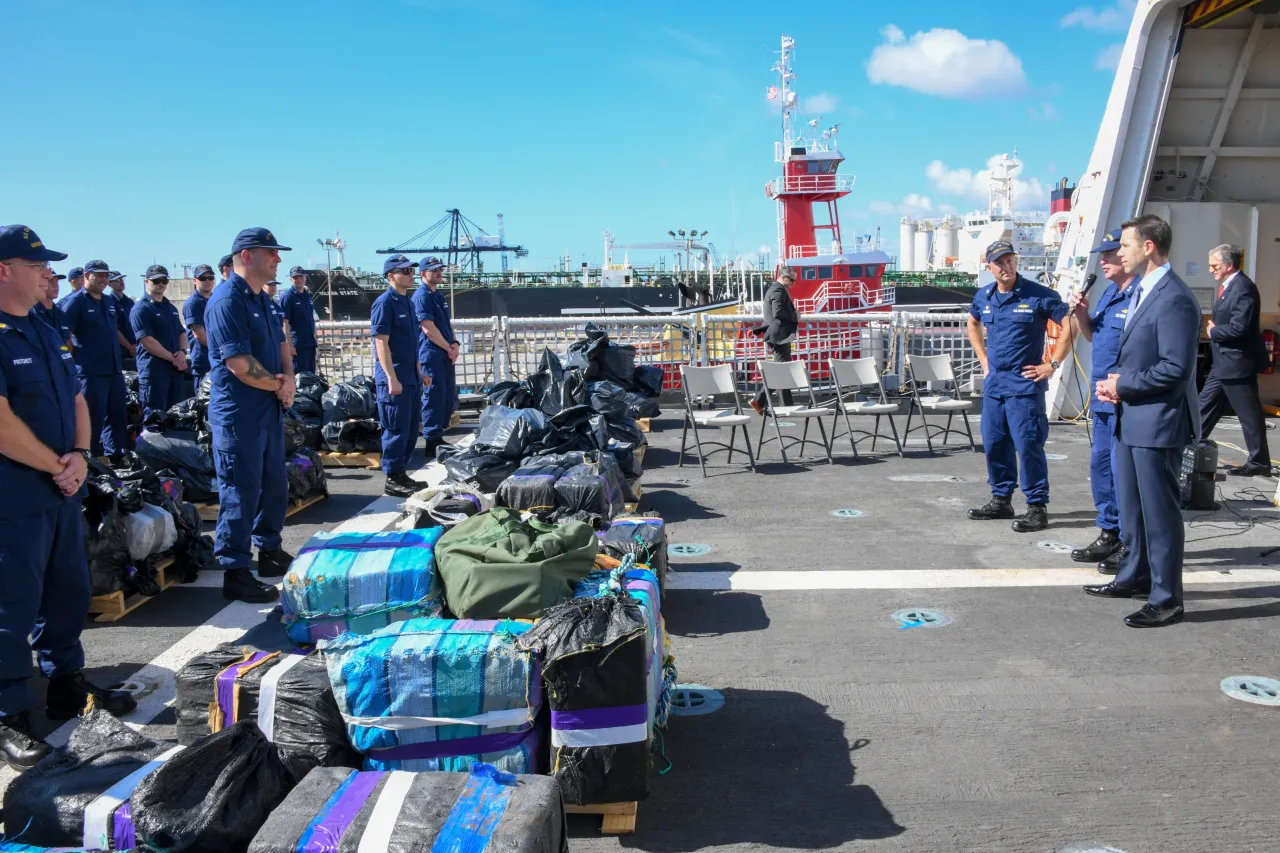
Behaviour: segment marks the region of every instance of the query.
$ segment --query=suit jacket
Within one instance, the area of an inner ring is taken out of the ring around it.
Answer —
[[[785,287],[775,281],[765,292],[763,300],[763,324],[755,329],[757,333],[763,331],[764,341],[771,346],[776,346],[795,334],[798,327],[798,315],[794,303]]]
[[[1192,290],[1170,270],[1145,293],[1135,313],[1131,302],[1130,317],[1121,335],[1117,371],[1120,375],[1117,386],[1120,403],[1117,409],[1116,436],[1128,445],[1152,448],[1180,448],[1200,438],[1200,415],[1195,380],[1201,312]]]
[[[1260,332],[1260,301],[1258,289],[1253,281],[1240,271],[1235,277],[1223,296],[1215,300],[1213,311],[1214,327],[1209,334],[1213,356],[1213,373],[1220,379],[1250,379],[1269,365],[1269,358]]]

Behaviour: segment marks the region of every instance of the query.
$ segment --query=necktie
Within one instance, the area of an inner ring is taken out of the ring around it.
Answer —
[[[1143,289],[1140,282],[1133,295],[1130,307],[1126,316],[1125,326],[1127,326],[1136,313],[1143,295]]]
[[[1221,299],[1225,291],[1226,283],[1224,282],[1220,287],[1218,293],[1218,299]]]

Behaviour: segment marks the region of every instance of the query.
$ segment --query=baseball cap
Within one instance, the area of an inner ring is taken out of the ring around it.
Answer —
[[[10,225],[0,228],[0,258],[17,258],[33,261],[61,261],[66,259],[68,255],[47,249],[36,233],[25,225]]]
[[[69,272],[67,277],[71,278],[84,277],[84,268],[78,266],[72,268]]]
[[[436,256],[426,256],[417,265],[420,270],[441,269],[446,266],[445,262]]]
[[[1119,250],[1120,246],[1120,241],[1122,229],[1118,228],[1114,228],[1105,233],[1100,244],[1091,250],[1091,253],[1096,253]]]
[[[213,268],[207,264],[200,264],[195,267],[193,274],[194,277],[198,278],[202,275],[210,275],[214,274]]]
[[[290,278],[301,275],[302,276],[306,276],[306,271],[303,267],[299,266],[295,266],[290,269],[288,274]]]
[[[53,276],[54,280],[64,280],[68,277],[65,275],[59,274],[55,272]]]
[[[260,227],[253,227],[242,230],[236,237],[231,248],[232,255],[244,250],[257,248],[272,249],[287,251],[291,251],[290,247],[279,244],[272,232],[268,229]]]
[[[111,270],[109,273],[108,281],[115,281],[122,280],[125,276],[121,273],[117,271]]]
[[[987,247],[985,255],[985,262],[990,263],[1006,255],[1017,253],[1010,242],[1002,240],[994,242]]]
[[[87,275],[94,273],[111,273],[110,269],[106,262],[102,260],[92,260],[85,264],[83,270],[84,274]]]
[[[384,262],[383,271],[384,275],[393,270],[400,269],[411,269],[417,265],[402,254],[398,254],[390,257]]]
[[[233,259],[231,254],[226,254],[219,260],[218,265],[219,269],[233,266]]]
[[[280,282],[276,279],[272,279],[265,284],[270,285],[274,285],[279,286]]]
[[[169,273],[167,268],[162,265],[156,264],[148,267],[145,277],[148,281],[159,279],[169,279]]]

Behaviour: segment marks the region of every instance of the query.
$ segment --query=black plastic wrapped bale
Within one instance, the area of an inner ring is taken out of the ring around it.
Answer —
[[[629,488],[615,459],[610,454],[594,452],[587,455],[585,462],[566,471],[557,481],[555,487],[557,498],[557,517],[571,516],[582,518],[578,513],[598,517],[606,524],[625,510],[625,504],[631,497]]]
[[[327,492],[326,480],[322,461],[317,453],[313,450],[303,448],[293,453],[286,460],[286,473],[289,483],[288,492],[290,501],[296,501],[318,492],[322,493]]]
[[[630,443],[610,440],[608,447],[608,453],[614,457],[622,474],[629,484],[634,483],[643,475],[643,466],[635,451],[635,447]]]
[[[24,842],[53,847],[89,847],[110,850],[129,850],[134,844],[130,798],[137,785],[180,749],[142,736],[100,709],[93,709],[82,718],[65,746],[58,749],[10,783],[3,800],[4,822],[8,836],[19,836]]]
[[[359,419],[372,419],[377,417],[375,390],[369,377],[360,376],[352,380],[331,386],[322,396],[323,421],[326,425],[336,421]]]
[[[631,444],[634,448],[647,446],[648,441],[647,437],[636,422],[629,417],[618,419],[608,419],[606,426],[606,431],[609,439]]]
[[[520,409],[530,408],[534,405],[533,398],[524,383],[512,381],[505,381],[496,384],[491,388],[487,396],[487,405],[497,405]]]
[[[286,455],[292,454],[305,446],[306,425],[300,416],[291,408],[283,411],[283,427]]]
[[[590,405],[592,410],[611,419],[628,417],[629,402],[627,398],[629,392],[616,382],[605,380],[589,383]]]
[[[568,853],[563,799],[555,780],[544,776],[504,774],[491,765],[476,763],[470,773],[438,772],[371,772],[347,773],[330,767],[313,770],[271,815],[249,846],[249,853],[292,853],[323,849],[339,853],[363,851],[493,851],[497,853]]]
[[[661,366],[653,365],[639,365],[635,367],[634,384],[637,391],[649,398],[658,398],[661,394],[665,376],[664,370]]]
[[[547,415],[553,417],[564,410],[587,403],[587,394],[584,377],[580,371],[574,370],[566,371],[557,355],[550,348],[545,348],[542,354],[539,369],[527,379],[527,384],[533,405]]]
[[[461,451],[446,451],[444,445],[438,450],[437,460],[443,463],[450,479],[457,482],[472,485],[485,494],[493,494],[505,479],[515,472],[520,465],[519,459],[507,458],[495,453],[487,452],[476,444]]]
[[[132,796],[132,815],[138,843],[166,853],[242,853],[259,829],[296,784],[276,749],[253,724],[241,721],[186,748],[137,785]]]
[[[216,474],[212,457],[208,449],[197,442],[194,435],[186,432],[163,434],[144,432],[136,440],[136,453],[147,465],[157,472],[167,469],[182,480],[186,499],[198,503],[217,501]]]
[[[324,394],[329,390],[330,386],[322,377],[315,373],[304,371],[294,374],[296,391],[294,406],[301,415],[309,417],[319,417],[322,413],[322,403]]]
[[[555,482],[570,468],[583,462],[583,454],[578,451],[564,454],[551,454],[526,458],[515,472],[499,485],[495,499],[495,505],[526,511],[534,511],[540,514],[552,514],[556,507]]]
[[[518,646],[542,654],[544,683],[552,715],[552,767],[567,803],[581,805],[638,801],[648,797],[649,762],[646,621],[642,606],[633,599],[609,595],[598,598],[577,598],[550,609],[532,629],[516,640]]]
[[[128,524],[124,513],[120,511],[114,497],[107,499],[105,510],[91,509],[86,505],[84,513],[85,546],[92,595],[104,595],[123,589],[131,560],[128,548]]]
[[[347,741],[345,724],[337,706],[324,664],[318,656],[248,650],[226,643],[189,661],[175,676],[175,702],[178,743],[189,745],[238,721],[255,721],[260,731],[280,748],[281,757],[298,780],[313,766],[358,767],[361,760]]]
[[[474,444],[500,456],[518,459],[526,455],[527,448],[545,436],[551,427],[546,415],[537,409],[520,409],[490,405],[482,411]]]
[[[601,552],[620,560],[632,554],[636,563],[647,566],[654,572],[661,586],[665,588],[665,579],[668,568],[667,540],[664,521],[655,515],[627,515],[615,519],[606,533],[601,543]]]
[[[377,420],[367,419],[328,421],[322,429],[324,443],[329,450],[342,453],[372,453],[379,452],[381,448],[381,429]]]

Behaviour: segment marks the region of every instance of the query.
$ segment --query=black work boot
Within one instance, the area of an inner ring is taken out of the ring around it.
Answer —
[[[45,741],[34,738],[30,732],[27,712],[19,714],[0,716],[0,755],[8,766],[19,773],[33,767],[52,750]]]
[[[258,553],[258,574],[262,577],[279,577],[284,575],[295,558],[281,547],[268,550],[260,549]]]
[[[1102,529],[1095,541],[1085,547],[1072,550],[1071,559],[1078,562],[1096,562],[1105,560],[1119,551],[1121,544],[1117,530]]]
[[[1010,519],[1014,518],[1014,511],[1008,497],[993,496],[990,502],[979,508],[968,509],[968,517],[973,520],[989,520]]]
[[[1122,544],[1119,549],[1113,554],[1099,562],[1097,566],[1099,573],[1107,575],[1117,575],[1119,571],[1122,559],[1126,556],[1127,550]]]
[[[1046,529],[1048,525],[1047,507],[1043,504],[1029,504],[1026,513],[1013,521],[1011,527],[1016,532],[1023,533],[1034,532]]]
[[[114,716],[121,716],[130,712],[136,707],[136,701],[129,693],[119,690],[99,687],[87,681],[82,671],[78,670],[68,675],[50,678],[46,698],[46,716],[51,720],[60,721],[74,718],[83,712],[90,696],[94,698],[94,706],[106,711]]]
[[[254,603],[269,603],[277,601],[279,597],[279,593],[273,586],[262,583],[246,568],[229,569],[224,573],[223,588],[224,599]]]
[[[384,487],[384,495],[396,497],[409,497],[418,491],[419,485],[403,472],[387,474]]]

